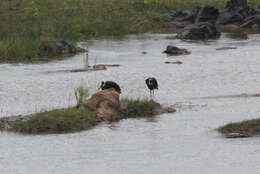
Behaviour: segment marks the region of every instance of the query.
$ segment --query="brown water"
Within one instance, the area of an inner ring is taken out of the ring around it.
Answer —
[[[144,83],[144,79],[150,76],[156,77],[159,83],[159,89],[156,93],[155,100],[166,105],[176,104],[177,113],[161,115],[152,120],[142,119],[127,119],[111,125],[103,124],[89,131],[71,134],[35,136],[26,136],[8,133],[0,133],[0,168],[1,174],[73,174],[100,174],[105,173],[118,174],[127,173],[156,174],[160,173],[167,174],[177,173],[182,174],[193,173],[204,174],[237,173],[235,174],[256,173],[260,170],[260,138],[234,139],[223,139],[214,129],[229,122],[259,117],[260,107],[259,109],[260,98],[242,98],[191,99],[202,97],[260,93],[260,51],[259,47],[260,41],[259,35],[250,35],[249,40],[236,40],[228,38],[224,35],[219,40],[206,42],[185,42],[178,40],[168,40],[166,35],[145,34],[137,36],[129,36],[121,40],[94,40],[88,42],[90,52],[89,63],[120,64],[120,67],[112,67],[105,71],[70,73],[61,72],[57,73],[47,73],[53,71],[82,68],[82,54],[60,61],[55,61],[44,64],[15,64],[0,64],[0,117],[21,114],[28,114],[40,111],[71,106],[75,104],[73,89],[83,83],[90,87],[91,94],[96,91],[101,80],[113,80],[119,83],[122,88],[122,97],[145,98],[149,97],[149,92]],[[170,44],[186,48],[191,51],[191,55],[168,57],[161,52]],[[179,61],[183,61],[183,65],[163,64],[167,61]],[[219,51],[215,48],[225,47],[237,47],[237,49]],[[148,54],[141,54],[144,50]]]

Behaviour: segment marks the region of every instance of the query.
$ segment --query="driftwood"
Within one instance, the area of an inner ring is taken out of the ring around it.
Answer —
[[[222,47],[220,48],[216,48],[216,50],[225,50],[234,49],[238,49],[235,47]]]
[[[109,67],[118,67],[121,65],[117,64],[99,64],[92,66],[88,66],[88,68],[75,69],[65,70],[49,71],[46,73],[50,73],[65,72],[80,72],[95,71],[106,70],[108,66]]]

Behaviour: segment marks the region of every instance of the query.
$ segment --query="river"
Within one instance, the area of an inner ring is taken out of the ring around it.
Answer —
[[[0,116],[25,115],[40,111],[66,107],[75,105],[73,90],[81,84],[87,85],[91,93],[97,92],[101,80],[112,80],[118,82],[122,89],[122,97],[143,98],[149,98],[149,91],[144,82],[146,78],[152,76],[157,78],[159,85],[159,90],[155,92],[155,100],[164,105],[175,105],[178,112],[171,114],[164,114],[151,119],[128,119],[110,124],[102,124],[90,130],[72,134],[36,135],[22,135],[4,132],[0,133],[0,168],[1,174],[101,174],[105,173],[114,174],[185,174],[189,173],[208,174],[228,174],[232,173],[241,174],[256,174],[260,169],[260,138],[226,139],[216,132],[215,129],[227,123],[260,117],[259,98],[201,98],[199,97],[233,95],[247,93],[260,93],[260,48],[260,35],[249,35],[249,39],[245,40],[230,38],[224,33],[220,39],[204,42],[186,42],[178,40],[168,39],[168,34],[144,34],[127,36],[121,39],[110,39],[92,40],[88,42],[90,64],[120,64],[120,67],[110,67],[105,71],[81,72],[73,73],[61,71],[63,70],[83,68],[83,53],[61,60],[38,64],[0,64]],[[193,53],[189,55],[170,57],[161,53],[169,44],[188,49]],[[165,64],[166,61],[182,61],[183,65]],[[216,48],[225,47],[237,47],[237,49],[217,51]]]

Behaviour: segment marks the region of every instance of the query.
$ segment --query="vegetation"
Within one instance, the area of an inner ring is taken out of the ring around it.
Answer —
[[[9,131],[12,131],[27,134],[42,134],[59,133],[63,133],[76,132],[89,129],[96,125],[97,121],[96,117],[94,113],[86,109],[80,108],[79,109],[73,108],[70,108],[66,109],[58,109],[50,111],[45,112],[37,113],[33,115],[26,121],[17,121],[11,124],[10,125]]]
[[[49,58],[59,56],[59,53],[53,44],[53,40],[57,39],[61,39],[74,42],[89,39],[93,37],[110,36],[117,36],[134,33],[140,33],[150,31],[159,31],[163,26],[159,18],[162,13],[172,9],[189,8],[198,5],[204,5],[208,4],[223,8],[226,0],[219,0],[215,1],[211,0],[108,0],[33,0],[0,0],[0,62],[7,61],[23,61],[27,60],[32,61],[41,58]],[[249,0],[249,4],[259,4],[260,0]]]
[[[238,133],[242,135],[252,136],[260,134],[260,119],[254,119],[252,120],[248,120],[240,122],[235,123],[231,123],[221,127],[217,129],[220,133],[225,134],[234,133]]]
[[[3,131],[5,129],[5,125],[4,124],[0,122],[0,131]]]
[[[83,102],[83,100],[89,96],[88,88],[83,86],[84,85],[79,86],[78,88],[74,89],[74,94],[77,102],[77,106],[80,106]]]
[[[157,103],[152,100],[142,99],[144,100],[136,99],[138,100],[128,99],[126,98],[121,101],[124,102],[128,103],[128,111],[122,116],[125,118],[129,118],[146,117],[150,117],[155,115],[156,114],[155,109],[158,105],[158,103]]]
[[[77,108],[73,107],[73,108],[62,109],[58,109],[50,111],[42,112],[27,116],[26,115],[27,119],[24,119],[7,123],[8,125],[0,122],[0,131],[8,131],[26,134],[43,134],[64,133],[68,133],[81,131],[90,129],[91,128],[98,124],[99,120],[98,120],[96,115],[91,111],[83,107]],[[128,106],[127,112],[121,115],[118,115],[118,119],[115,120],[127,118],[148,117],[154,116],[156,114],[155,109],[158,104],[151,100],[141,100],[123,99],[122,102],[127,102]]]

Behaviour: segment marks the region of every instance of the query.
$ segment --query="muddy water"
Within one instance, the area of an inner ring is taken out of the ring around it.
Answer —
[[[82,54],[60,61],[55,61],[45,64],[17,64],[13,65],[7,64],[0,65],[0,117],[11,115],[25,114],[75,105],[73,89],[82,83],[88,85],[91,93],[97,91],[98,84],[103,80],[115,80],[122,86],[122,97],[129,96],[135,98],[142,98],[149,97],[149,92],[144,83],[145,77],[153,76],[157,78],[159,83],[159,89],[156,93],[155,100],[166,105],[176,104],[177,113],[161,115],[152,120],[142,119],[128,119],[109,125],[103,124],[89,131],[71,134],[60,135],[28,136],[6,133],[0,133],[0,171],[4,174],[72,174],[95,174],[108,173],[115,174],[130,173],[155,174],[162,173],[167,174],[176,173],[180,174],[195,173],[201,174],[238,173],[257,173],[260,169],[260,138],[236,139],[225,139],[215,132],[215,128],[231,121],[237,121],[259,117],[260,107],[259,109],[260,98],[255,97],[245,98],[200,98],[207,96],[217,96],[234,95],[246,93],[260,93],[260,48],[260,35],[250,35],[249,40],[241,40],[228,38],[224,35],[218,41],[200,42],[187,42],[166,39],[167,35],[147,35],[129,36],[120,40],[97,40],[89,41],[89,64],[99,63],[120,64],[120,67],[110,67],[107,71],[67,73],[54,71],[83,68]],[[192,51],[191,55],[168,57],[161,53],[169,43]],[[165,64],[166,61],[183,61],[182,65]],[[237,47],[237,49],[216,51],[219,47]],[[141,54],[144,50],[148,54]]]

